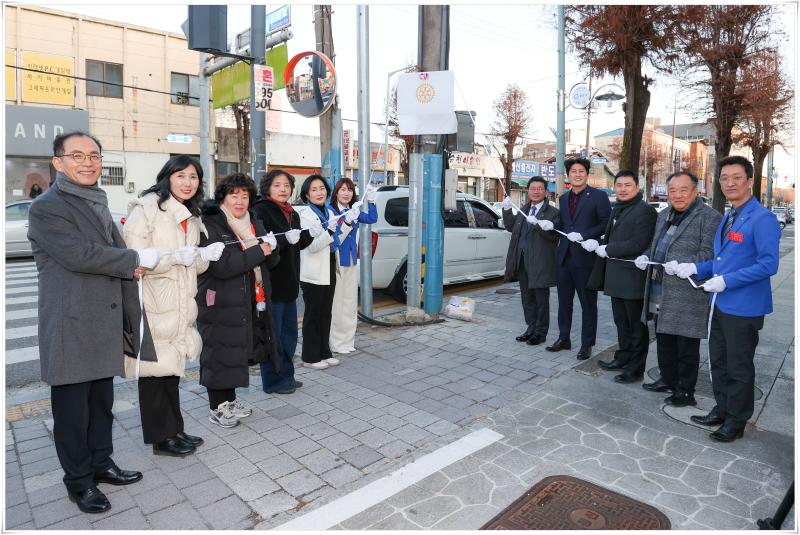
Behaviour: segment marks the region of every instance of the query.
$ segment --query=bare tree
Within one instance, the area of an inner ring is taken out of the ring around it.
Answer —
[[[676,59],[673,28],[675,24],[674,7],[666,5],[621,5],[590,5],[569,7],[567,19],[567,29],[570,41],[582,65],[589,67],[590,77],[608,74],[614,76],[622,75],[626,89],[625,124],[620,160],[620,168],[635,169],[639,167],[641,145],[650,98],[649,87],[654,80],[644,74],[642,68],[645,63],[659,70],[669,72]]]
[[[243,101],[231,105],[236,123],[236,131],[240,173],[250,173],[250,116],[249,101]],[[257,180],[255,176],[253,180]]]
[[[531,125],[532,117],[527,94],[518,86],[514,84],[509,84],[499,99],[495,100],[493,105],[496,116],[491,128],[493,143],[501,146],[503,150],[498,150],[504,173],[505,190],[507,194],[511,191],[511,177],[514,159],[514,150],[520,138],[526,134]]]
[[[793,103],[794,93],[791,82],[787,79],[780,55],[774,50],[766,50],[757,54],[748,68],[742,72],[740,84],[744,91],[743,100],[743,111],[737,124],[738,128],[732,137],[735,143],[747,145],[752,151],[754,167],[754,177],[753,194],[760,199],[762,186],[761,182],[764,160],[775,145],[782,145],[781,135],[785,136],[793,126]]]
[[[679,30],[675,33],[685,53],[681,56],[685,75],[700,74],[699,84],[693,80],[693,86],[712,113],[716,133],[715,150],[715,162],[719,161],[729,154],[733,141],[732,131],[744,110],[745,100],[744,87],[740,84],[741,72],[748,67],[759,51],[766,49],[771,29],[769,25],[773,8],[768,5],[684,5],[676,8]],[[722,213],[725,201],[719,184],[718,173],[715,169],[713,207]]]

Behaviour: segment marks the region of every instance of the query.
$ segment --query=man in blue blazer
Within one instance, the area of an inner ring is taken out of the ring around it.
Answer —
[[[780,230],[777,219],[752,196],[753,167],[750,161],[740,156],[729,156],[719,162],[721,188],[732,208],[722,220],[715,236],[713,259],[699,264],[685,263],[673,267],[675,274],[684,279],[696,274],[699,280],[708,279],[702,286],[705,291],[716,294],[709,341],[712,381],[716,405],[707,415],[690,417],[697,423],[710,426],[721,425],[710,437],[715,441],[730,442],[743,436],[744,427],[754,411],[754,355],[765,315],[772,312],[772,292],[769,278],[778,271]]]
[[[592,347],[595,343],[597,326],[597,291],[586,288],[595,260],[595,254],[585,250],[578,242],[589,239],[599,240],[605,229],[611,213],[610,203],[605,193],[587,185],[590,163],[586,158],[565,160],[565,168],[571,184],[571,190],[561,195],[559,201],[561,220],[558,228],[567,234],[567,239],[560,240],[556,258],[558,271],[557,284],[559,309],[558,313],[559,337],[547,350],[553,352],[571,348],[570,334],[572,321],[574,296],[577,291],[582,310],[581,348],[577,355],[578,360],[588,359],[591,355]]]

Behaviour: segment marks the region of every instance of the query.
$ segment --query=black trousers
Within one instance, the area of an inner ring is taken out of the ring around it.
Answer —
[[[592,268],[575,267],[568,258],[564,263],[558,266],[557,284],[559,308],[558,312],[559,334],[559,339],[566,340],[570,339],[573,311],[573,303],[576,292],[582,308],[582,323],[581,346],[594,346],[596,341],[597,321],[597,291],[587,289],[586,287]]]
[[[700,339],[671,334],[657,333],[657,356],[661,377],[665,383],[671,386],[675,391],[692,395],[694,394],[698,376],[700,353]]]
[[[219,405],[225,402],[233,402],[236,398],[235,389],[225,389],[223,390],[207,389],[209,401],[210,409],[215,411],[219,406]]]
[[[524,257],[519,261],[519,282],[524,318],[527,326],[525,334],[534,335],[545,337],[549,329],[549,300],[550,288],[529,288],[527,271],[525,270]]]
[[[615,354],[615,359],[625,364],[624,373],[638,376],[644,374],[649,342],[649,331],[647,326],[640,321],[644,302],[643,299],[625,299],[612,297],[611,301],[613,318],[617,328],[619,350]]]
[[[178,385],[180,378],[176,376],[167,376],[165,377],[140,377],[138,382],[140,410],[142,425],[143,440],[147,444],[157,443],[173,437],[184,430],[184,422],[181,414]]]
[[[731,424],[742,429],[754,412],[754,354],[759,341],[759,330],[763,327],[764,317],[743,317],[726,314],[714,307],[709,344],[711,367],[712,383],[716,404],[714,413],[725,417],[726,424]]]
[[[53,431],[57,455],[65,474],[63,480],[69,492],[78,493],[94,486],[94,473],[103,471],[115,465],[111,457],[113,451],[112,436],[112,409],[114,397],[112,377],[92,381],[51,387],[51,402],[54,425]]]
[[[303,338],[301,358],[303,362],[314,363],[333,357],[329,346],[329,342],[335,282],[336,256],[332,253],[330,257],[330,285],[319,285],[303,282],[299,283],[303,293],[304,307],[302,332]]]

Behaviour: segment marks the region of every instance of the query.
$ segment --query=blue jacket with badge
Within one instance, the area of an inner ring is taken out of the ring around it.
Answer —
[[[724,217],[716,232],[714,243],[714,256],[712,260],[696,264],[698,279],[702,280],[718,275],[722,275],[727,288],[716,296],[716,305],[723,313],[750,318],[772,313],[772,294],[770,277],[777,273],[779,260],[779,244],[781,232],[775,216],[758,202],[755,198],[751,198],[740,208],[731,230],[734,239],[723,239],[722,233],[729,216]]]
[[[341,241],[338,247],[340,261],[340,265],[344,267],[354,266],[357,264],[358,252],[356,237],[358,233],[359,223],[370,224],[376,223],[378,219],[377,209],[374,203],[368,203],[368,212],[361,212],[358,218],[350,224],[351,230],[345,239]],[[331,206],[337,216],[343,214],[346,210],[340,211],[337,203],[333,202]],[[340,233],[339,228],[346,224],[342,218],[337,225],[337,233]]]

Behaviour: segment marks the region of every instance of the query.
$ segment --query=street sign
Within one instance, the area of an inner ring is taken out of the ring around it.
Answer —
[[[274,73],[272,68],[268,66],[255,64],[253,65],[254,77],[254,86],[256,110],[262,111],[268,109],[270,104],[270,100],[273,94]]]
[[[569,101],[572,106],[579,109],[585,108],[590,104],[591,96],[587,83],[578,83],[573,86],[569,94]]]
[[[190,135],[182,134],[169,134],[166,139],[171,143],[188,144],[192,143],[192,138]]]
[[[266,29],[268,34],[278,31],[291,25],[291,5],[285,5],[266,15]]]

